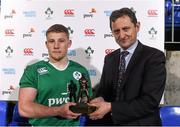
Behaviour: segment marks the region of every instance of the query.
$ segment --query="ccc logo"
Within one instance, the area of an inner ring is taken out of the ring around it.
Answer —
[[[158,14],[157,15],[157,10],[148,10],[148,15],[153,16],[157,16]]]
[[[14,34],[14,29],[7,29],[6,31],[5,29],[5,34]]]
[[[106,49],[105,52],[107,54],[109,54],[113,52],[115,50],[113,49]]]
[[[95,34],[94,29],[85,29],[84,32],[86,35],[91,35]]]
[[[25,54],[32,54],[33,53],[33,49],[31,48],[25,48],[24,51]]]
[[[67,15],[74,15],[74,12],[73,11],[75,10],[71,9],[66,9],[65,11],[64,9],[64,14]]]

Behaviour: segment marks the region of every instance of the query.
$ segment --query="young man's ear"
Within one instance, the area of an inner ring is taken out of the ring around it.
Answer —
[[[72,44],[72,40],[69,40],[68,48],[70,48]]]
[[[47,47],[47,41],[45,41],[46,49]]]

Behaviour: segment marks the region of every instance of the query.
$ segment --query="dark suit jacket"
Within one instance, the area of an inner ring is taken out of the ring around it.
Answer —
[[[113,96],[112,96],[115,91],[113,89],[113,85],[117,83],[118,77],[118,70],[120,54],[120,49],[113,52],[105,57],[104,65],[101,79],[99,88],[96,96],[102,96],[107,102],[111,102],[112,107],[112,111],[110,116],[112,120],[112,125],[161,125],[161,122],[159,112],[159,105],[165,86],[166,75],[165,62],[165,58],[164,53],[154,48],[146,46],[139,42],[137,47],[134,52],[127,67],[125,75],[125,82],[123,87],[121,96],[122,100],[118,102],[115,102]],[[111,124],[106,122],[104,123]]]

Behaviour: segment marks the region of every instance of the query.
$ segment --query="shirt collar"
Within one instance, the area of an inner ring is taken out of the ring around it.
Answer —
[[[137,41],[126,50],[127,52],[128,50],[129,54],[133,54],[135,49],[136,49],[136,48],[138,44],[138,40],[135,40]],[[120,49],[121,52],[125,50],[121,48]]]

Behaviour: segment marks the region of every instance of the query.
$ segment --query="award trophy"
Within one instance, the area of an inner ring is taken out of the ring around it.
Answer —
[[[80,88],[78,92],[78,97],[76,98],[75,96],[77,95],[75,95],[77,88],[75,83],[73,83],[72,79],[71,82],[69,86],[71,87],[69,87],[70,95],[69,93],[70,97],[70,102],[72,101],[72,97],[73,97],[75,102],[76,102],[76,105],[74,106],[70,106],[70,110],[75,113],[81,113],[85,115],[87,115],[95,111],[97,108],[96,106],[92,106],[88,105],[88,104],[90,100],[88,89],[88,84],[87,84],[88,82],[83,74],[82,76],[79,80],[79,82]]]

